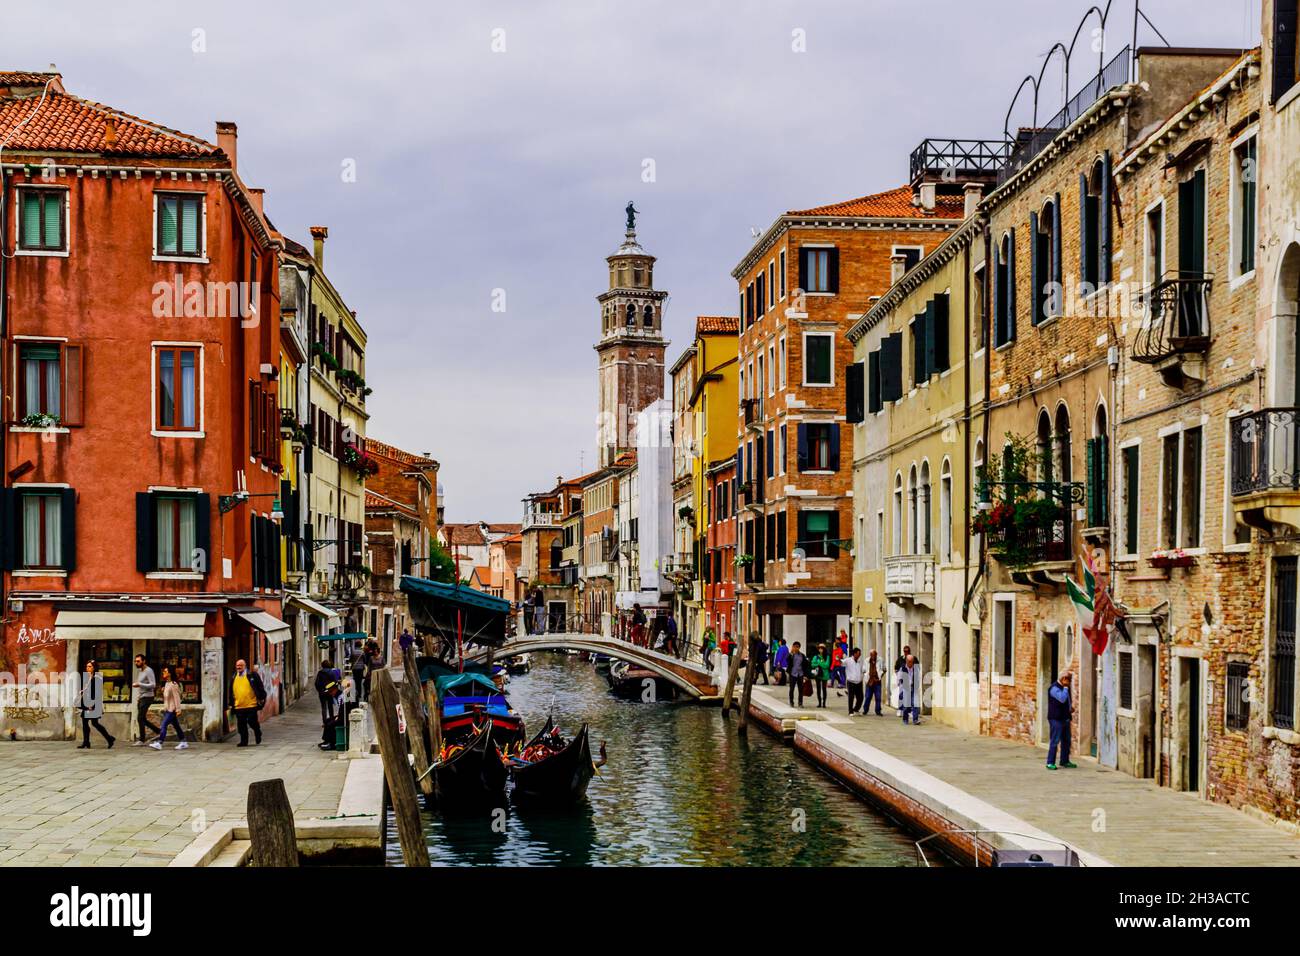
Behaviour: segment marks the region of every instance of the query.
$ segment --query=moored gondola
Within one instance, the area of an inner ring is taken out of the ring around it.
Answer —
[[[449,744],[444,751],[445,757],[434,767],[435,793],[440,808],[467,810],[504,806],[507,771],[499,750],[493,741],[493,728],[489,725],[483,727],[462,744]]]
[[[510,761],[510,775],[513,782],[512,798],[518,803],[531,805],[569,806],[582,800],[595,770],[590,751],[588,724],[584,723],[572,739],[561,744],[552,722],[549,718],[546,725],[525,747],[521,756]]]

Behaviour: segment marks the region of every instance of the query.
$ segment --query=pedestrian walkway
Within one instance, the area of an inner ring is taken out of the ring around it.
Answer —
[[[235,743],[193,743],[186,751],[133,747],[123,739],[109,752],[96,736],[89,751],[77,749],[76,742],[0,742],[0,865],[165,866],[208,825],[245,817],[248,784],[258,779],[283,778],[291,804],[298,816],[328,816],[336,813],[349,761],[319,749],[320,715],[314,697],[265,722],[263,744],[236,749]]]
[[[881,752],[1005,814],[1116,866],[1300,866],[1300,838],[1287,830],[1253,818],[1237,810],[1116,771],[1104,769],[1093,758],[1075,757],[1079,769],[1045,770],[1045,749],[1010,741],[969,734],[926,719],[920,726],[903,725],[893,709],[885,708],[883,716],[846,716],[846,699],[831,693],[826,710],[806,706],[799,712],[789,707],[785,688],[754,687],[754,703],[769,716],[790,722],[820,744],[830,735],[843,742],[859,741],[859,766],[870,765],[873,751]]]

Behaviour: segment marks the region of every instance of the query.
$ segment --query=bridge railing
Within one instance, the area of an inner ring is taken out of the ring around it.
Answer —
[[[518,632],[520,639],[547,634],[583,634],[606,637],[625,642],[630,645],[658,651],[688,663],[703,665],[703,647],[701,642],[692,640],[680,633],[671,647],[661,631],[651,636],[652,619],[644,628],[642,633],[636,633],[629,616],[589,615],[580,613],[561,616],[546,614],[540,629],[536,619],[530,614],[525,614]],[[715,647],[709,663],[716,663],[718,652]]]

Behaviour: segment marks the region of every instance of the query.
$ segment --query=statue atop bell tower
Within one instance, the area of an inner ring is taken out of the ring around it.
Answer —
[[[609,465],[621,452],[635,447],[634,429],[637,415],[652,402],[664,396],[664,357],[668,343],[662,336],[663,307],[668,293],[654,289],[653,276],[655,257],[647,253],[636,240],[636,219],[639,213],[631,201],[625,206],[626,230],[623,243],[615,253],[607,257],[610,287],[597,297],[601,312],[601,332],[595,347],[598,354],[599,410],[597,444],[599,466]]]

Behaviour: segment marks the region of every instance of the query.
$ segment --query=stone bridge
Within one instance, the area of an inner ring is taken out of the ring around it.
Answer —
[[[650,671],[672,683],[692,698],[716,697],[720,692],[713,675],[699,663],[686,661],[618,639],[597,634],[560,632],[554,633],[516,636],[494,650],[493,656],[498,662],[515,655],[550,650],[574,650],[601,654],[628,662]],[[467,661],[483,662],[488,658],[487,648],[480,648],[465,656]]]

